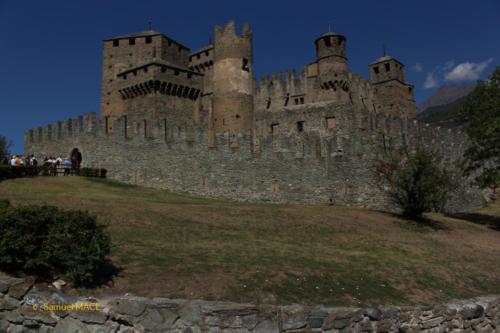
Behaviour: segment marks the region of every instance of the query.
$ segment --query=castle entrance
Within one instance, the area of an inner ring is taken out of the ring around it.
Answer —
[[[82,160],[83,160],[81,151],[77,148],[73,148],[70,153],[71,167],[73,173],[78,174],[79,172]]]

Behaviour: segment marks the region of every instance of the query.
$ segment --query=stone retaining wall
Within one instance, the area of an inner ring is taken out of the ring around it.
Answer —
[[[279,332],[302,333],[325,332],[500,332],[500,295],[483,297],[424,308],[391,306],[376,308],[309,307],[298,305],[281,306],[242,304],[193,300],[182,300],[162,298],[146,298],[129,296],[115,297],[75,297],[66,295],[51,287],[34,285],[27,280],[0,275],[0,332],[52,332],[57,333],[96,332],[180,332],[184,333],[213,332],[241,333],[248,332]],[[75,309],[67,310],[64,306],[72,305]],[[60,309],[53,308],[60,305]]]

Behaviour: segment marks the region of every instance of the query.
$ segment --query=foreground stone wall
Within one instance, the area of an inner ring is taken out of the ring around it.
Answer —
[[[45,332],[62,333],[99,332],[103,333],[120,332],[172,332],[187,333],[210,332],[241,333],[250,332],[259,333],[288,332],[292,333],[337,332],[500,332],[500,295],[496,296],[480,297],[464,301],[454,301],[446,304],[422,308],[389,306],[377,308],[308,307],[299,305],[279,306],[243,304],[160,298],[151,299],[131,296],[98,298],[67,296],[51,287],[35,285],[26,280],[10,277],[0,274],[0,332]],[[62,310],[54,309],[58,305]]]
[[[467,144],[466,136],[458,130],[439,129],[414,121],[406,122],[399,118],[383,117],[351,106],[328,103],[318,103],[312,106],[308,105],[292,107],[285,112],[271,112],[256,118],[256,137],[249,130],[234,137],[227,132],[216,136],[214,147],[208,144],[209,132],[180,118],[146,118],[142,115],[123,117],[115,121],[110,132],[105,119],[88,116],[28,131],[26,135],[25,153],[35,153],[38,158],[45,156],[68,156],[72,148],[78,148],[83,152],[84,166],[108,169],[108,177],[122,182],[166,189],[175,192],[200,196],[226,198],[233,200],[258,202],[330,204],[386,210],[395,210],[387,194],[388,188],[376,167],[378,160],[383,158],[384,151],[399,149],[413,150],[420,146],[437,151],[446,157],[450,166],[456,165]],[[463,211],[481,207],[484,203],[480,192],[465,181],[456,191],[448,206],[448,211]]]

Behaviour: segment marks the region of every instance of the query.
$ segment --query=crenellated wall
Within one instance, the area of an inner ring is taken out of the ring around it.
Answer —
[[[436,128],[416,121],[407,122],[399,118],[380,115],[346,104],[320,102],[312,104],[292,106],[285,111],[261,113],[256,120],[256,137],[251,130],[238,133],[234,139],[227,131],[214,136],[215,145],[209,145],[209,132],[193,122],[183,121],[179,118],[151,118],[128,116],[113,120],[113,131],[107,131],[106,118],[96,118],[93,114],[41,128],[41,138],[37,129],[26,132],[26,153],[34,153],[39,157],[54,155],[68,156],[73,147],[82,150],[84,166],[107,168],[109,177],[123,182],[168,189],[174,192],[244,201],[261,201],[283,203],[333,204],[390,210],[395,210],[387,195],[388,188],[376,171],[375,164],[383,152],[384,147],[415,149],[418,145],[439,151],[451,161],[459,159],[467,143],[466,137],[458,130]],[[449,210],[466,210],[483,206],[481,193],[465,182],[449,203]],[[47,135],[52,127],[52,135]]]

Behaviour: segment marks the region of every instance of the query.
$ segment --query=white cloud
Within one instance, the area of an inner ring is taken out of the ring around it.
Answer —
[[[449,72],[445,76],[445,81],[452,81],[456,82],[461,81],[471,81],[478,80],[483,72],[494,59],[490,58],[482,62],[476,63],[468,62],[462,63],[456,66]]]
[[[422,72],[423,68],[422,64],[418,63],[417,63],[415,64],[410,68],[414,71],[417,72]]]
[[[439,82],[437,78],[436,77],[434,72],[428,72],[427,75],[426,79],[424,83],[424,88],[427,89],[431,89],[437,87],[439,84]]]

